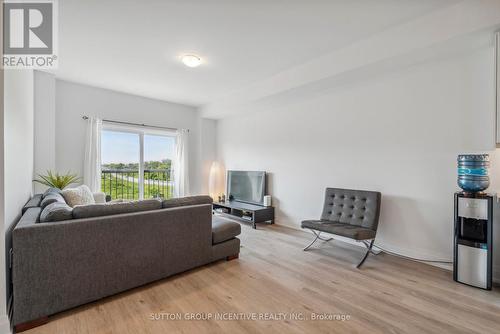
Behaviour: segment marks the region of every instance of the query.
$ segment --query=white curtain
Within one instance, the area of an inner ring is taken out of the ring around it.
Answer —
[[[85,150],[84,171],[83,179],[84,183],[90,188],[92,192],[97,192],[101,191],[101,140],[102,120],[93,116],[88,119]]]
[[[181,197],[189,195],[188,158],[188,130],[184,129],[179,129],[177,133],[176,140],[176,153],[175,158],[173,163],[174,183],[174,193],[175,197]]]

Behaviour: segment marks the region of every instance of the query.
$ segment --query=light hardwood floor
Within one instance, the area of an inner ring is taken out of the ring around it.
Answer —
[[[319,242],[313,250],[306,252],[301,250],[312,238],[310,234],[283,227],[259,225],[258,230],[251,229],[249,225],[242,225],[242,246],[239,260],[222,261],[53,316],[48,324],[25,332],[29,334],[78,333],[245,333],[500,333],[500,289],[485,291],[453,282],[450,271],[384,254],[369,257],[361,269],[354,268],[364,251],[360,248],[337,241],[327,243]],[[207,316],[225,312],[261,315],[283,313],[310,318],[314,314],[341,314],[350,316],[349,320],[214,320],[167,320],[167,314],[181,315],[199,312]],[[152,316],[165,317],[160,320],[152,320]]]

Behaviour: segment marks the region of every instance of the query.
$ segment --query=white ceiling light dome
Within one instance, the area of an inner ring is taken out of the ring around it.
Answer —
[[[186,54],[188,55],[183,55],[181,59],[184,64],[189,67],[194,68],[199,66],[202,62],[201,57],[191,54]]]

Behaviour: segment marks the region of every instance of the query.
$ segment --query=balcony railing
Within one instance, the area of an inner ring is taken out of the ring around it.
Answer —
[[[135,170],[118,170],[101,170],[101,191],[111,196],[112,199],[139,199],[139,171]],[[162,198],[164,199],[173,197],[173,172],[169,169],[144,169],[143,191],[145,199],[150,198]]]

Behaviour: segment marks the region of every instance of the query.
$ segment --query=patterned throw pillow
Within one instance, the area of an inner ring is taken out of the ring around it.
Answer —
[[[87,185],[82,185],[75,188],[70,188],[62,190],[62,194],[67,204],[71,207],[78,205],[83,205],[96,204],[92,193]]]

